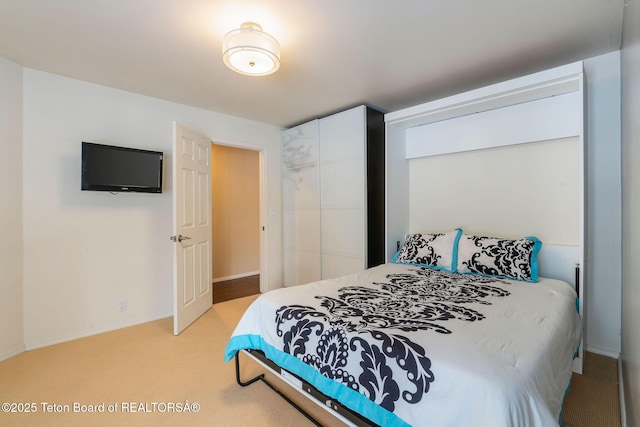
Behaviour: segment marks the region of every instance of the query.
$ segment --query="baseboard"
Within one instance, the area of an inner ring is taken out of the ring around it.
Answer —
[[[250,272],[244,273],[228,276],[216,278],[215,278],[211,281],[214,283],[231,280],[243,278],[258,275],[260,274],[260,271],[253,271],[255,272]]]
[[[92,336],[125,328],[151,322],[174,316],[172,311],[171,313],[156,316],[146,319],[137,320],[123,324],[114,325],[104,328],[86,331],[61,338],[55,339],[41,343],[25,345],[25,351],[30,351],[62,343]]]
[[[610,350],[598,348],[597,347],[587,346],[586,351],[615,359],[619,359],[619,352],[617,352]]]
[[[622,361],[620,357],[617,364],[618,368],[619,397],[620,408],[621,422],[621,427],[627,427],[626,414],[626,409],[624,389],[624,382],[622,370]]]
[[[25,352],[25,348],[24,345],[19,345],[12,348],[7,352],[0,355],[0,362],[7,360],[13,357]]]

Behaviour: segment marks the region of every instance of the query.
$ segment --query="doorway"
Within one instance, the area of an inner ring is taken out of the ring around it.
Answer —
[[[261,249],[261,180],[260,173],[261,152],[256,150],[213,143],[211,152],[212,234],[212,251],[213,303],[260,293]]]

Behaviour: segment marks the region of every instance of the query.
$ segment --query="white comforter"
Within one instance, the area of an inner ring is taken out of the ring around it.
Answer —
[[[227,361],[241,348],[258,348],[280,366],[303,377],[321,391],[380,425],[471,426],[558,426],[563,399],[571,378],[572,361],[580,339],[580,319],[575,308],[576,293],[566,282],[543,278],[537,284],[443,272],[401,264],[386,264],[352,275],[269,292],[258,298],[247,310],[230,339],[225,354]]]

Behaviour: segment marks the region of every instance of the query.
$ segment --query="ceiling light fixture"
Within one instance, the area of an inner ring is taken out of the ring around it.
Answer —
[[[235,71],[242,74],[254,76],[262,76],[271,74],[278,70],[280,65],[280,46],[276,39],[270,35],[262,31],[262,27],[254,22],[244,22],[239,29],[233,30],[226,34],[223,39],[222,47],[224,63],[230,68]]]

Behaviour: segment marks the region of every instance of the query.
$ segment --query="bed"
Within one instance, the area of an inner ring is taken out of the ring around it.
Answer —
[[[560,423],[562,403],[570,383],[573,359],[580,342],[581,321],[576,309],[576,293],[571,285],[563,281],[538,276],[537,256],[541,243],[532,237],[515,240],[465,235],[459,229],[452,232],[410,235],[393,261],[352,275],[268,292],[260,296],[246,311],[232,335],[225,351],[225,360],[230,361],[239,351],[260,352],[285,379],[314,388],[331,407],[335,401],[360,418],[353,423],[392,426],[414,425],[443,426],[552,426]]]

